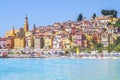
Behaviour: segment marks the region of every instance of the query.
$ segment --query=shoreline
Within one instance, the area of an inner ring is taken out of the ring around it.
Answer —
[[[45,55],[41,55],[41,54],[38,56],[35,55],[33,56],[26,54],[10,54],[6,56],[0,56],[0,58],[48,58],[49,59],[54,58],[52,59],[57,58],[62,58],[75,59],[120,59],[120,54],[116,53],[112,54],[85,54],[71,55],[47,55],[49,54]]]
[[[110,53],[105,52],[101,53],[97,53],[93,51],[92,53],[80,52],[82,53],[76,53],[72,52],[66,53],[65,52],[60,50],[61,51],[56,52],[52,51],[53,52],[47,51],[49,52],[39,51],[33,52],[35,51],[31,52],[21,51],[19,49],[19,53],[17,50],[17,52],[6,50],[10,52],[3,51],[5,52],[0,52],[0,58],[64,58],[79,59],[120,59],[120,52],[112,53],[114,52]]]

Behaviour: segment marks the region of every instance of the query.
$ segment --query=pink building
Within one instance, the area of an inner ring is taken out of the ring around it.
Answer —
[[[5,49],[6,47],[6,38],[0,38],[0,47],[1,49]]]
[[[84,34],[79,33],[75,34],[76,36],[76,42],[77,46],[85,47],[84,46],[84,41],[83,41],[85,38]]]

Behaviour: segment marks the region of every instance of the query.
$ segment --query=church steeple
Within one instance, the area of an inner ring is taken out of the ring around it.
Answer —
[[[13,25],[12,34],[15,38],[15,30]]]
[[[28,19],[27,15],[26,15],[24,23],[24,31],[27,32],[29,30]]]

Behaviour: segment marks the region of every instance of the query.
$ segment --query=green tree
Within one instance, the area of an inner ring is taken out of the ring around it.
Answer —
[[[103,44],[99,43],[97,43],[96,45],[97,51],[99,48],[103,48]]]
[[[80,15],[78,16],[77,21],[79,21],[83,20],[83,18],[82,14],[78,14]]]
[[[112,13],[113,17],[117,17],[117,13],[119,13],[115,10],[112,10]]]
[[[109,44],[111,45],[107,46],[107,49],[108,53],[111,53],[113,49],[113,45]]]
[[[120,20],[116,21],[114,26],[116,27],[120,27]]]
[[[101,14],[105,16],[108,15],[110,15],[114,17],[117,17],[117,10],[103,10],[105,9],[101,10]]]
[[[97,53],[102,53],[102,47],[100,48],[98,48]]]
[[[99,43],[97,43],[93,38],[92,42],[94,45],[94,49],[97,50],[98,53],[101,53],[103,48],[103,44]]]
[[[86,49],[87,53],[91,53],[91,48],[90,47]]]
[[[75,46],[71,48],[70,47],[70,52],[76,53],[74,52],[76,52],[76,48],[78,47]]]
[[[120,52],[120,44],[118,44],[114,49],[114,51]]]
[[[103,15],[105,14],[105,10],[103,9],[101,12],[102,16]]]
[[[113,51],[114,50],[115,51],[119,51],[120,49],[120,37],[117,37],[117,39],[112,46],[111,43],[107,48],[107,49],[109,53]]]
[[[94,13],[92,17],[94,20],[96,16],[96,13]]]

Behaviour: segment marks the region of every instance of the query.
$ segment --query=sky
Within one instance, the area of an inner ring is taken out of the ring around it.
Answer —
[[[2,37],[4,36],[6,31],[11,30],[14,25],[15,29],[19,29],[19,28],[23,27],[24,23],[24,20],[26,15],[28,16],[29,24],[30,29],[32,29],[34,24],[36,24],[37,28],[39,26],[44,26],[51,25],[56,22],[64,22],[69,20],[74,21],[76,21],[77,18],[80,13],[82,13],[84,17],[86,17],[88,19],[94,14],[92,13],[96,13],[97,16],[101,16],[101,10],[103,9],[107,9],[109,10],[114,9],[118,11],[118,18],[120,15],[120,0],[0,0],[0,37]]]

